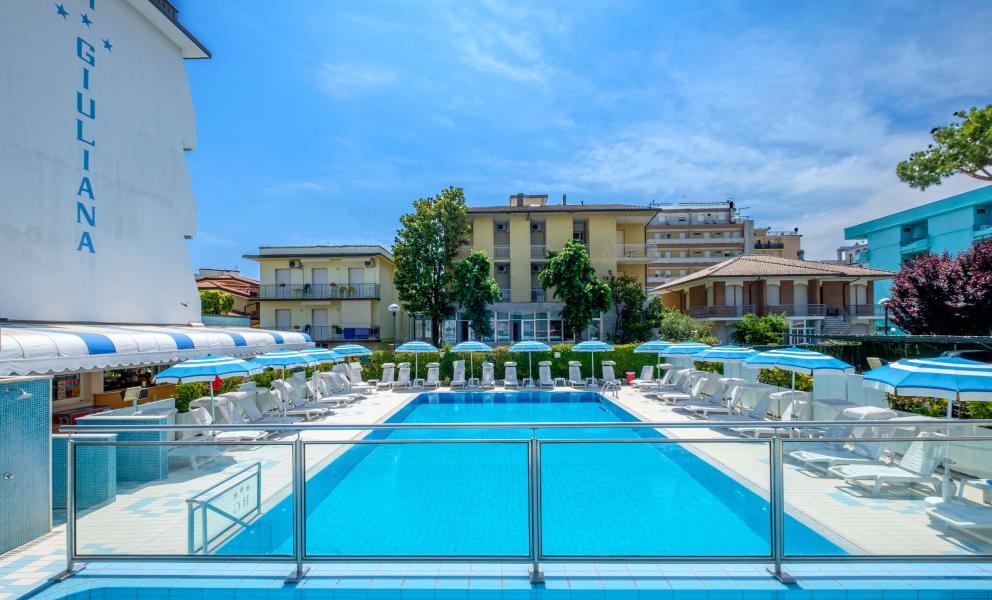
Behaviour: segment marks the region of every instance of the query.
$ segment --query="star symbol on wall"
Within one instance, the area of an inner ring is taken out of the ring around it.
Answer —
[[[103,41],[103,46],[108,52],[112,50],[112,45],[109,40],[108,38],[104,38]]]
[[[57,15],[62,16],[64,20],[65,19],[67,18],[69,14],[65,9],[63,4],[56,4],[57,11]]]
[[[88,27],[90,27],[93,22],[90,19],[86,13],[83,13],[81,18],[81,22]]]

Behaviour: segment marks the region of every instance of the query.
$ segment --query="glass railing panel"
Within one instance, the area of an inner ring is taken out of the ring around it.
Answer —
[[[308,441],[305,451],[308,473],[305,491],[306,507],[306,552],[309,557],[332,556],[464,556],[519,557],[528,555],[528,449],[526,440],[507,442],[474,441],[462,443],[437,442],[426,438],[501,437],[500,431],[404,430],[389,435],[373,434],[367,443],[343,445]]]
[[[542,547],[544,557],[593,556],[685,557],[740,556],[768,557],[771,552],[771,523],[768,499],[769,479],[769,440],[691,443],[651,441],[632,431],[596,431],[597,437],[622,436],[632,438],[625,442],[542,442],[541,449]]]
[[[159,441],[125,443],[95,439],[101,435],[81,436],[76,446],[74,468],[76,553],[82,558],[89,556],[272,556],[292,554],[292,546],[281,547],[270,542],[282,531],[292,532],[291,445],[270,440],[233,443],[200,442],[179,444]],[[153,437],[166,436],[158,431],[120,435]],[[260,432],[243,432],[242,438],[266,437]]]
[[[827,431],[831,437],[854,438],[847,441],[824,441],[817,439],[787,440],[784,444],[784,483],[786,510],[795,516],[795,521],[785,523],[785,555],[932,556],[963,556],[988,557],[992,552],[992,483],[992,430],[975,427],[954,428],[952,437],[945,436],[949,429],[938,421],[933,425],[889,427],[858,427],[844,432]],[[832,542],[828,545],[809,545],[808,534],[797,522]]]

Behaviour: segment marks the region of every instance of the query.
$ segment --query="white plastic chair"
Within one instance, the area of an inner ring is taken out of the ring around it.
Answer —
[[[494,374],[494,365],[490,362],[484,362],[482,365],[482,374],[480,382],[480,387],[486,388],[496,386]]]
[[[504,363],[504,369],[505,367],[503,385],[504,388],[515,387],[519,387],[519,382],[516,368],[517,366],[515,362],[509,361]]]

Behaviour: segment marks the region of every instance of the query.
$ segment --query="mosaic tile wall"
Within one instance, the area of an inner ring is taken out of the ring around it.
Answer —
[[[144,482],[164,479],[168,474],[168,446],[118,446],[116,450],[117,482]],[[94,415],[83,417],[77,420],[78,424],[120,425],[135,424],[157,425],[168,423],[168,415],[134,415],[119,417]],[[167,432],[127,432],[118,434],[117,441],[167,441]]]
[[[76,448],[76,505],[79,510],[95,507],[116,498],[117,488],[116,448],[108,445],[83,445]],[[54,435],[52,439],[52,507],[64,509],[66,506],[66,487],[67,435]],[[103,435],[93,434],[75,437],[91,440],[112,441],[116,440],[116,435],[112,434]]]
[[[50,456],[49,439],[51,427],[51,380],[46,378],[18,378],[14,379],[0,379],[0,554],[47,533],[51,527]]]

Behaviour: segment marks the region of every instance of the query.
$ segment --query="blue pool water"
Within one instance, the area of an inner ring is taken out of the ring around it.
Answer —
[[[379,431],[366,438],[394,442],[410,439],[473,439],[479,443],[357,444],[308,480],[306,490],[306,548],[309,555],[467,555],[522,556],[528,553],[527,444],[483,440],[527,440],[530,430],[496,430],[448,429]],[[680,445],[649,442],[662,436],[655,431],[626,428],[539,429],[540,439],[574,441],[542,444],[543,548],[545,555],[769,555],[770,512],[767,501]],[[623,422],[637,419],[593,392],[467,392],[420,394],[388,422],[421,423],[516,422]],[[222,547],[221,554],[291,554],[290,503],[287,499]],[[787,515],[787,552],[814,555],[844,553],[838,546]],[[581,442],[590,439],[647,439],[638,443]],[[761,465],[767,469],[767,454],[761,453]]]

